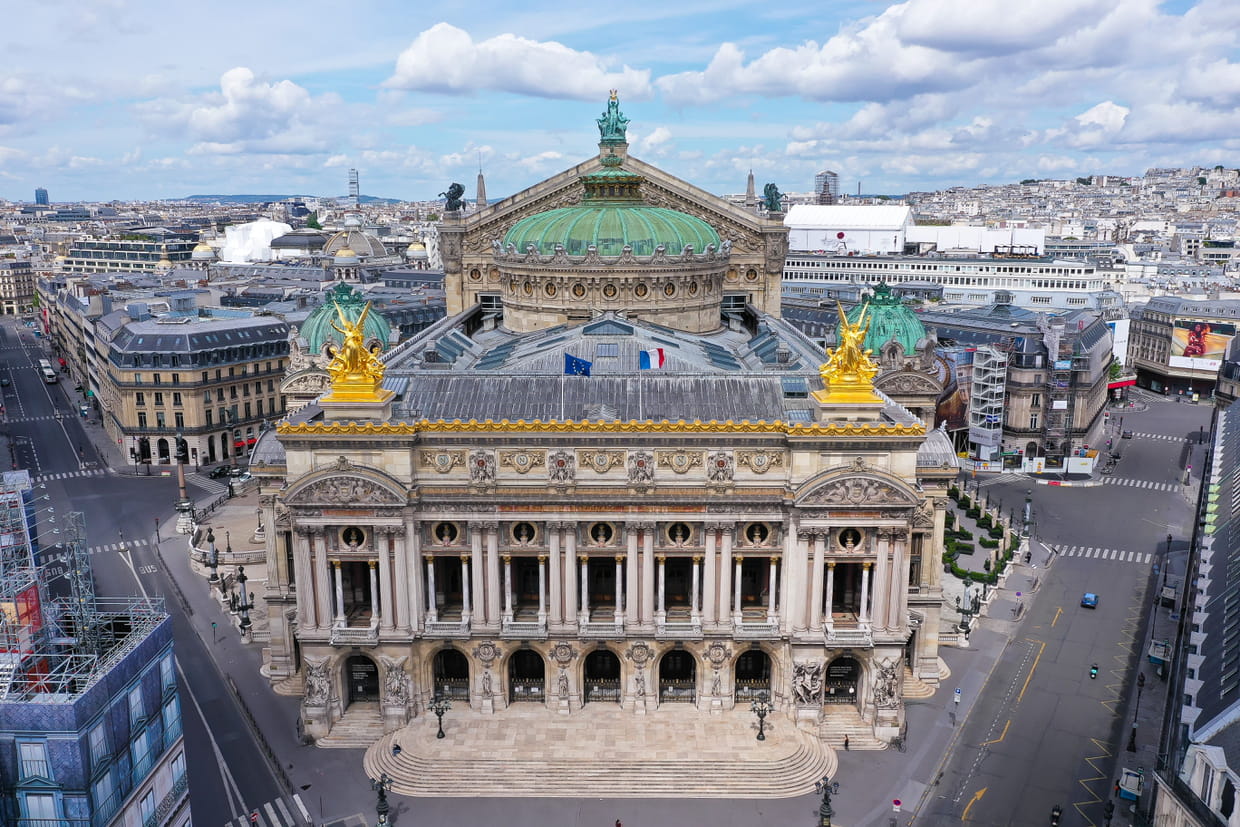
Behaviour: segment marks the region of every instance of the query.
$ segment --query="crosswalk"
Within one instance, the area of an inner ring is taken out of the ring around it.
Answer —
[[[87,553],[91,555],[110,552],[114,553],[130,549],[150,546],[151,542],[146,538],[136,538],[119,542],[95,545],[87,548]],[[41,559],[48,562],[55,561],[67,562],[67,551],[57,551],[58,546],[54,546],[40,555]]]
[[[1079,557],[1125,563],[1132,563],[1144,565],[1150,564],[1153,558],[1153,554],[1115,549],[1079,546],[1056,546],[1055,550],[1062,557]]]
[[[1102,477],[1102,483],[1108,485],[1119,485],[1150,490],[1165,491],[1175,491],[1181,488],[1178,484],[1126,478],[1117,478],[1112,476]]]
[[[1133,432],[1133,439],[1150,440],[1157,440],[1181,443],[1185,441],[1185,437],[1181,436],[1162,434],[1153,434],[1141,432]]]
[[[58,480],[86,477],[94,477],[105,476],[110,472],[106,469],[96,468],[89,468],[81,470],[66,472],[60,472],[37,475],[33,479],[35,483]]]
[[[1005,473],[998,476],[976,480],[979,487],[984,487],[997,484],[1011,483],[1023,481],[1029,479],[1028,475],[1021,473]]]
[[[228,479],[211,479],[205,475],[195,473],[190,476],[194,484],[212,495],[221,494],[228,490]]]
[[[285,798],[277,798],[252,809],[248,815],[236,818],[225,823],[224,827],[295,827],[299,824],[313,824],[309,814],[298,793],[291,796],[291,803],[286,803]]]

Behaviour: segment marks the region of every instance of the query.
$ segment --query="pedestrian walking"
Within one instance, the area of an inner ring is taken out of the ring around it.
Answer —
[[[618,818],[615,822],[615,827],[622,827],[621,821]]]
[[[843,745],[845,751],[849,751],[850,747],[850,742],[847,733],[844,737]]]

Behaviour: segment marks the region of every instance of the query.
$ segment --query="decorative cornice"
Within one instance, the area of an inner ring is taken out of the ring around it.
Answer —
[[[695,421],[576,421],[472,420],[422,420],[415,422],[335,422],[279,423],[276,434],[283,436],[353,435],[358,436],[403,436],[425,433],[707,433],[717,434],[748,433],[783,434],[794,436],[921,436],[927,433],[923,424],[904,425],[880,423],[833,423],[825,425],[758,420]]]

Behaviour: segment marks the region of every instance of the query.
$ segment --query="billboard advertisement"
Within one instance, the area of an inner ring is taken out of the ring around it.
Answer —
[[[936,422],[946,421],[946,427],[950,432],[969,428],[968,414],[971,394],[974,359],[977,348],[958,348],[948,350],[944,353],[952,369],[952,378],[942,397],[937,401]]]
[[[1220,366],[1227,347],[1236,332],[1235,325],[1230,323],[1177,319],[1174,323],[1168,366],[1172,367],[1216,371]]]

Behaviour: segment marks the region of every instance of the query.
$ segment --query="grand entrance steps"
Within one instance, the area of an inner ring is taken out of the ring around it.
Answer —
[[[884,750],[889,746],[886,742],[874,736],[872,726],[863,720],[853,705],[825,705],[823,718],[819,723],[819,738],[828,746],[841,751],[844,747],[844,738],[848,738],[850,751],[865,750]]]
[[[304,674],[304,669],[287,678],[278,681],[272,684],[273,691],[277,694],[301,698],[305,695]]]
[[[368,750],[363,765],[372,778],[385,771],[394,781],[393,792],[413,796],[554,797],[597,797],[603,789],[609,797],[679,797],[786,798],[812,793],[814,782],[836,770],[835,753],[779,715],[768,718],[767,740],[756,741],[756,721],[746,709],[711,715],[693,708],[660,708],[642,716],[614,707],[592,710],[588,707],[564,717],[544,708],[508,709],[486,716],[469,713],[466,719],[445,718],[446,739],[437,740],[435,719],[422,717],[399,731],[383,737]],[[400,756],[392,756],[392,744],[401,745]]]
[[[382,714],[378,702],[355,702],[349,705],[341,719],[336,722],[328,735],[317,740],[317,746],[328,748],[343,748],[364,749],[374,744],[383,734]]]
[[[931,697],[935,694],[937,687],[928,684],[915,677],[911,669],[906,667],[904,671],[904,675],[902,689],[902,696],[906,699],[922,699]]]

